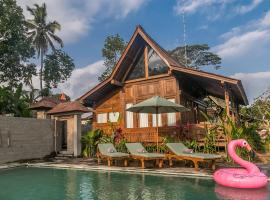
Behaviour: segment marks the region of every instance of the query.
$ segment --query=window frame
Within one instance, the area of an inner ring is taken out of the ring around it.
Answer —
[[[104,124],[108,122],[108,113],[97,113],[97,115],[96,120],[97,118],[96,122],[99,124]],[[100,115],[105,116],[106,116],[106,119],[105,119],[100,122],[99,121],[100,118],[99,117]]]

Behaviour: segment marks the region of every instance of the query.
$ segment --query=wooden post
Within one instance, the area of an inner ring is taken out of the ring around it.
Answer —
[[[125,103],[125,99],[124,95],[125,96],[124,90],[125,89],[121,88],[120,93],[120,106],[121,110],[120,115],[120,126],[122,129],[122,130],[127,127],[125,127],[126,121],[126,116],[125,105],[126,107]]]
[[[148,69],[148,49],[146,46],[144,50],[144,55],[145,69],[145,74],[146,80],[149,76]]]
[[[236,120],[237,124],[238,123],[240,119],[239,114],[239,105],[237,101],[235,104]]]
[[[233,99],[231,101],[231,105],[232,117],[232,121],[235,122],[236,121],[235,118],[235,104],[233,96],[231,99]]]
[[[230,99],[229,91],[225,82],[224,87],[224,92],[226,107],[226,112],[228,117],[230,117],[230,103],[229,105]]]

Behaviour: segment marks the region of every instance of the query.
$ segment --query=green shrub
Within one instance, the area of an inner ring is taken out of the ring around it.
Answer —
[[[93,157],[96,155],[97,151],[97,145],[100,143],[107,143],[112,142],[112,140],[109,136],[105,135],[103,131],[99,129],[95,130],[93,130],[88,132],[84,135],[82,136],[81,141],[83,145],[83,149],[82,153],[83,157]]]

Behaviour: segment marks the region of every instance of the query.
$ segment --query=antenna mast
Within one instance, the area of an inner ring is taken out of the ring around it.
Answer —
[[[185,53],[184,51],[185,55],[185,66],[188,67],[187,58],[187,51],[186,36],[186,27],[185,14],[183,10],[182,14],[182,18],[183,28],[183,35],[184,49]]]

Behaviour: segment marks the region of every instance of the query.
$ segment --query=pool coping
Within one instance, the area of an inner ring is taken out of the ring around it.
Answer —
[[[201,178],[209,179],[213,179],[213,178],[212,174],[210,174],[199,172],[195,172],[194,170],[194,173],[188,172],[177,172],[167,171],[166,168],[162,169],[151,169],[145,168],[145,169],[134,167],[115,167],[113,166],[109,167],[102,165],[98,165],[92,166],[85,164],[79,164],[47,163],[10,163],[8,164],[0,165],[0,170],[3,169],[7,169],[19,167],[30,167],[45,168],[66,169],[82,170],[87,171],[94,171],[111,172],[135,174],[156,175],[171,176],[180,177]]]
[[[76,170],[91,171],[112,172],[122,173],[151,175],[168,176],[181,177],[196,178],[213,179],[213,174],[212,174],[205,172],[200,171],[198,172],[195,171],[191,172],[184,171],[180,172],[175,167],[176,171],[172,171],[168,171],[168,168],[164,168],[160,169],[146,168],[145,169],[134,167],[117,167],[113,166],[109,167],[104,165],[95,165],[93,166],[85,164],[80,164],[58,163],[51,163],[42,162],[38,163],[12,163],[4,164],[0,165],[0,170],[3,169],[8,169],[20,167],[31,167],[44,168],[65,169],[71,169]],[[268,177],[268,181],[270,182],[270,177]],[[170,169],[172,170],[172,168],[169,168]]]
[[[172,176],[179,177],[185,177],[202,178],[213,179],[213,178],[212,174],[208,174],[199,172],[192,173],[184,172],[167,172],[165,167],[164,170],[160,169],[146,169],[148,168],[143,169],[135,167],[110,167],[99,165],[95,166],[91,166],[83,164],[78,165],[70,164],[54,164],[38,163],[36,164],[29,164],[26,166],[33,167],[49,168],[68,169],[73,169],[89,171],[96,171],[126,173],[132,174],[131,173],[135,174],[156,175]]]

